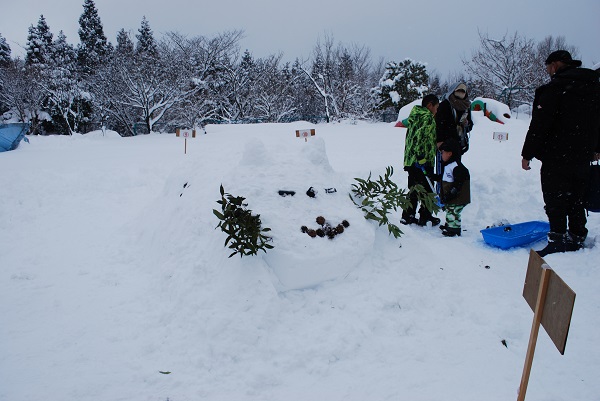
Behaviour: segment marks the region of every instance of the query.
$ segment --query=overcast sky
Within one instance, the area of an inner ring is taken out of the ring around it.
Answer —
[[[399,61],[408,58],[425,63],[445,77],[462,69],[461,57],[469,59],[473,50],[479,48],[478,30],[499,39],[505,34],[518,33],[537,42],[549,35],[565,37],[568,43],[577,47],[585,67],[600,62],[600,0],[507,0],[497,1],[431,0],[427,1],[377,0],[352,0],[342,1],[320,0],[219,0],[215,1],[153,0],[94,0],[104,28],[104,32],[110,42],[116,44],[116,33],[122,28],[136,35],[143,16],[147,18],[157,40],[166,32],[175,31],[193,36],[211,36],[229,30],[242,30],[246,33],[240,44],[242,50],[247,49],[256,57],[283,52],[285,61],[292,61],[296,58],[308,58],[317,40],[327,34],[347,46],[354,44],[370,48],[373,61],[383,57],[385,61]],[[78,20],[83,11],[83,0],[0,0],[0,32],[11,47],[13,56],[23,56],[29,26],[37,24],[40,14],[44,16],[55,38],[62,29],[70,43],[78,43]]]

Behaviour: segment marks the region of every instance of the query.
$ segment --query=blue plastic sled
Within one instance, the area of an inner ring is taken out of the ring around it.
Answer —
[[[516,224],[500,226],[481,230],[484,241],[489,245],[503,249],[508,249],[514,247],[523,246],[545,238],[550,228],[549,223],[542,221],[530,221]]]
[[[0,124],[0,152],[8,151],[16,149],[23,138],[29,127],[29,123],[13,123],[9,124]]]

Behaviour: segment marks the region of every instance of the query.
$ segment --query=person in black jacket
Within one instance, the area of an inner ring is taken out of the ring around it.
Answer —
[[[440,197],[446,213],[446,223],[441,227],[443,236],[452,237],[461,235],[461,214],[465,206],[470,203],[470,177],[469,170],[462,164],[460,156],[460,147],[458,142],[453,137],[445,141],[440,147],[443,169],[441,177],[441,185]]]
[[[467,88],[465,83],[460,82],[451,86],[449,91],[440,103],[436,117],[436,125],[437,143],[438,147],[446,140],[452,138],[456,140],[461,146],[461,154],[464,154],[468,149],[468,141],[465,145],[461,143],[461,134],[467,134],[471,131],[473,124],[471,117],[470,106],[471,103],[468,97]]]
[[[599,74],[595,71],[580,67],[582,63],[578,60],[573,60],[570,53],[564,50],[559,50],[550,54],[545,62],[547,71],[551,77],[550,82],[536,89],[533,107],[532,118],[522,150],[522,169],[530,170],[530,161],[535,158],[541,161],[541,183],[545,209],[550,225],[548,236],[548,245],[537,253],[542,256],[558,252],[575,251],[581,249],[588,233],[584,201],[588,184],[590,160],[597,159],[600,151],[600,89]]]

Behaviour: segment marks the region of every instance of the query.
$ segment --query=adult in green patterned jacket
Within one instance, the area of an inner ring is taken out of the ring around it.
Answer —
[[[439,105],[439,99],[434,94],[425,95],[420,106],[415,104],[408,118],[408,127],[405,144],[404,159],[404,170],[408,172],[408,185],[409,189],[418,184],[422,185],[427,191],[432,192],[423,170],[432,177],[437,152],[435,115]],[[418,202],[418,196],[413,193],[410,197],[411,206],[402,212],[401,224],[416,224],[424,226],[429,222],[434,226],[440,223],[440,219],[433,216],[429,210],[421,203],[417,220],[416,213]]]

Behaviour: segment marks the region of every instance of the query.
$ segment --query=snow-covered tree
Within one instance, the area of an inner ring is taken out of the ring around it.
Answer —
[[[282,57],[281,55],[275,56],[273,55],[265,59],[256,60],[257,68],[260,72],[257,76],[256,91],[253,95],[254,101],[254,116],[261,121],[270,122],[282,122],[290,120],[295,114],[297,109],[294,96],[293,89],[294,82],[297,76],[292,71],[288,63],[282,68],[278,67]]]
[[[158,48],[148,21],[144,15],[141,24],[141,26],[136,35],[137,41],[136,50],[137,54],[148,57],[158,57]]]
[[[325,36],[324,41],[318,40],[313,50],[313,61],[310,69],[303,65],[301,69],[313,85],[316,91],[318,100],[322,106],[320,109],[325,116],[327,122],[339,116],[339,111],[337,107],[333,85],[334,79],[334,39],[330,36]]]
[[[129,56],[134,54],[134,44],[131,38],[129,33],[122,28],[122,29],[118,31],[116,39],[117,43],[114,51],[120,55],[125,55]]]
[[[401,62],[390,62],[386,64],[385,72],[380,79],[377,87],[373,88],[372,92],[375,100],[377,109],[384,110],[388,108],[392,108],[397,112],[405,105],[421,97],[429,91],[429,77],[424,64],[410,59],[406,59]]]
[[[11,49],[5,38],[0,34],[0,67],[6,67],[10,65],[11,59]]]
[[[368,48],[354,45],[350,48],[340,43],[336,44],[332,36],[326,35],[323,41],[319,39],[313,50],[312,66],[308,69],[304,63],[300,69],[312,85],[312,97],[310,102],[314,103],[314,107],[310,107],[317,114],[324,117],[328,123],[331,119],[346,118],[363,118],[370,112],[370,106],[369,90],[374,85]]]
[[[229,120],[228,114],[222,112],[224,105],[228,105],[231,94],[231,89],[228,85],[227,71],[235,64],[232,60],[236,60],[238,49],[238,43],[243,35],[243,31],[228,31],[211,38],[199,36],[189,38],[177,33],[171,32],[166,35],[168,53],[164,56],[169,59],[171,63],[188,70],[197,92],[174,105],[167,114],[170,121],[184,127],[193,127],[200,126],[211,120]]]
[[[121,127],[127,130],[130,135],[138,133],[138,123],[142,123],[143,132],[154,132],[159,124],[169,124],[165,119],[174,108],[196,93],[199,89],[199,85],[194,79],[189,64],[175,63],[172,56],[173,50],[168,43],[161,43],[157,59],[151,59],[143,57],[134,61],[121,58],[117,52],[111,62],[105,67],[98,70],[99,79],[94,90],[98,95],[102,109],[115,119]]]
[[[8,66],[0,69],[0,101],[17,117],[19,121],[31,123],[30,133],[37,133],[41,123],[47,119],[47,115],[44,110],[44,104],[46,95],[37,83],[41,80],[40,75],[40,70],[36,68],[25,68],[25,62],[18,58]]]
[[[256,86],[260,79],[261,72],[258,65],[253,58],[250,52],[247,49],[239,62],[226,63],[222,65],[223,75],[223,80],[221,88],[225,90],[224,95],[221,99],[220,106],[220,111],[225,119],[229,121],[239,121],[249,119],[253,117],[253,110],[255,102],[257,90]]]
[[[122,72],[127,71],[133,68],[132,54],[127,52],[115,51],[109,62],[105,63],[98,68],[95,75],[97,79],[93,80],[92,85],[92,90],[94,94],[95,106],[100,113],[101,121],[120,133],[123,136],[129,136],[134,135],[134,124],[141,119],[138,112],[133,106],[128,104],[126,98],[128,90],[125,81],[122,77]]]
[[[43,15],[41,15],[36,26],[31,25],[29,28],[27,40],[25,47],[26,51],[25,64],[32,67],[33,65],[43,67],[48,61],[51,45],[52,47],[53,35]]]
[[[289,68],[289,79],[293,100],[296,110],[293,116],[296,119],[300,119],[315,122],[319,122],[322,115],[322,108],[317,90],[310,77],[305,71],[304,64],[297,58]]]
[[[466,70],[474,81],[478,83],[479,89],[485,96],[499,100],[511,107],[520,101],[531,102],[539,70],[535,68],[536,60],[535,45],[533,41],[515,32],[512,36],[505,35],[498,39],[491,38],[486,34],[479,32],[480,48],[472,52],[471,60],[463,60]]]
[[[374,84],[371,73],[370,52],[368,48],[356,46],[349,48],[339,44],[335,54],[334,79],[332,85],[340,117],[345,118],[365,118],[370,112],[372,108],[369,93]]]
[[[46,94],[50,114],[58,131],[68,134],[72,134],[79,131],[80,124],[89,117],[91,106],[89,97],[83,89],[83,82],[79,78],[77,68],[77,56],[75,48],[67,42],[65,34],[61,31],[52,45],[48,67],[43,73],[44,78],[38,83]]]
[[[79,19],[80,27],[78,31],[80,42],[77,49],[78,55],[78,61],[80,66],[86,74],[91,74],[100,63],[106,60],[107,56],[111,53],[112,47],[108,41],[103,31],[103,27],[94,2],[93,0],[84,0],[83,6],[84,10]]]

